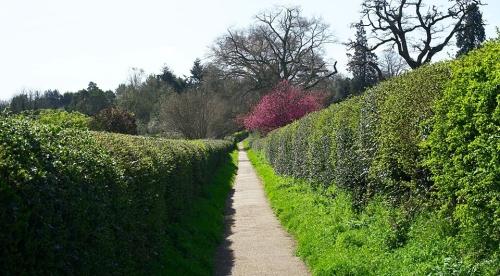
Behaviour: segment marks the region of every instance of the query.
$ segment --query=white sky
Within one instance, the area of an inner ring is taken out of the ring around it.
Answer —
[[[322,17],[328,24],[339,42],[346,42],[354,33],[349,28],[350,24],[359,20],[359,11],[361,0],[305,0],[301,1],[225,0],[196,1],[192,0],[143,0],[139,1],[119,0],[0,0],[0,99],[8,99],[23,89],[58,89],[62,92],[78,90],[87,87],[88,81],[95,81],[100,88],[113,90],[126,79],[132,67],[142,68],[148,73],[158,73],[165,63],[178,75],[188,75],[194,59],[205,57],[211,44],[230,27],[245,27],[252,23],[255,14],[278,5],[302,6],[304,15]],[[487,23],[487,37],[495,36],[494,26],[500,26],[500,0],[484,0],[488,5],[482,7],[483,18]],[[346,61],[345,46],[338,44],[327,46],[327,58],[339,61],[339,70],[344,71]],[[456,52],[451,47],[448,52]]]

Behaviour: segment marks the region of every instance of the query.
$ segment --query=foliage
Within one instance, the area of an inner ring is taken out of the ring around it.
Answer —
[[[67,92],[61,95],[58,90],[47,90],[43,92],[35,90],[23,91],[11,99],[9,104],[10,110],[14,113],[18,113],[29,110],[52,109],[60,109],[62,108],[68,111],[77,111],[86,115],[93,115],[102,109],[110,106],[113,104],[115,96],[112,91],[104,91],[97,87],[96,83],[90,82],[87,89],[81,90],[75,93]]]
[[[279,7],[273,10],[262,12],[255,16],[256,23],[242,30],[228,30],[226,34],[220,37],[212,48],[215,63],[222,68],[227,75],[236,78],[243,78],[249,80],[252,84],[252,90],[264,92],[270,89],[279,81],[288,80],[291,84],[303,86],[308,89],[313,87],[333,76],[337,73],[336,62],[331,69],[324,57],[324,47],[333,41],[328,25],[319,18],[310,18],[304,17],[300,8],[296,7]]]
[[[334,186],[319,189],[320,184],[277,175],[261,154],[250,149],[248,156],[262,180],[268,197],[275,212],[283,225],[297,241],[297,253],[307,264],[313,275],[497,275],[500,270],[498,254],[489,256],[479,261],[472,259],[464,258],[462,249],[463,241],[460,236],[454,236],[454,227],[448,220],[444,219],[436,211],[426,210],[420,213],[411,222],[405,221],[406,211],[402,208],[390,206],[379,198],[373,199],[361,212],[353,208],[353,200],[350,194]],[[407,228],[406,238],[403,243],[401,229]]]
[[[233,147],[232,143],[225,141],[178,141],[130,136],[118,134],[96,133],[42,124],[18,117],[4,117],[0,122],[0,204],[3,209],[0,216],[0,265],[3,274],[150,274],[165,268],[165,244],[175,243],[175,235],[168,232],[196,202],[216,169],[225,161],[228,153]]]
[[[97,114],[101,110],[111,106],[113,103],[115,98],[115,94],[111,91],[104,91],[99,88],[94,82],[90,82],[87,89],[84,89],[72,94],[68,94],[70,97],[69,103],[66,107],[67,110],[72,111],[77,111],[90,116]]]
[[[292,85],[287,81],[281,81],[275,88],[262,98],[258,104],[252,110],[252,111],[243,118],[243,124],[247,130],[258,131],[265,133],[298,119],[311,112],[321,109],[325,95],[319,92],[305,92],[300,88]]]
[[[62,110],[45,109],[40,111],[37,117],[39,122],[45,124],[60,126],[64,128],[73,128],[85,130],[89,128],[89,123],[91,119],[87,116],[81,113],[77,112],[69,112]]]
[[[183,80],[178,78],[171,71],[167,70],[164,76],[158,75],[144,76],[144,71],[137,69],[133,70],[127,83],[120,84],[116,91],[117,95],[117,106],[136,115],[139,134],[158,135],[168,137],[221,138],[237,130],[237,126],[233,119],[236,113],[246,112],[247,101],[242,96],[243,87],[237,80],[225,78],[222,71],[215,66],[202,64],[199,60],[195,60],[190,77]],[[182,85],[178,81],[182,80]]]
[[[170,69],[168,66],[165,66],[162,71],[162,74],[156,76],[157,79],[161,81],[165,84],[172,88],[175,92],[180,93],[184,91],[186,89],[187,85],[187,80],[176,76]]]
[[[22,118],[31,119],[43,124],[54,126],[62,128],[70,128],[84,130],[88,130],[90,125],[91,117],[88,116],[76,111],[72,112],[68,112],[64,110],[58,109],[39,109],[37,110],[27,110],[20,113],[14,115],[15,117]]]
[[[436,115],[432,121],[432,130],[425,144],[429,148],[430,152],[426,159],[426,163],[430,166],[437,193],[444,207],[453,213],[453,218],[457,220],[464,232],[464,239],[470,239],[470,245],[476,247],[478,253],[491,250],[498,250],[500,239],[500,128],[500,43],[489,42],[478,50],[472,52],[452,65],[452,81],[437,104]]]
[[[461,24],[461,28],[456,34],[456,45],[459,49],[457,52],[457,56],[463,55],[476,48],[480,46],[481,43],[485,41],[486,37],[485,34],[484,23],[482,18],[482,14],[477,3],[471,3],[467,8],[469,11]]]
[[[355,192],[355,197],[359,200],[358,204],[362,205],[370,195],[381,193],[388,195],[394,202],[407,200],[409,196],[424,196],[429,187],[426,171],[418,164],[421,160],[419,145],[428,130],[419,125],[432,115],[432,104],[439,98],[449,77],[449,64],[434,64],[391,79],[366,91],[364,95],[352,98],[331,106],[320,112],[311,114],[293,124],[270,132],[266,138],[255,141],[256,148],[265,152],[268,159],[278,172],[287,175],[310,179],[328,186],[333,183]]]
[[[360,23],[353,25],[356,29],[355,40],[349,43],[349,50],[353,50],[353,54],[349,53],[347,54],[349,61],[347,65],[348,69],[353,75],[352,83],[354,91],[357,93],[363,92],[367,88],[372,86],[379,81],[378,69],[380,72],[376,54],[369,50],[369,47],[365,29],[364,28],[362,20]]]
[[[114,107],[110,107],[100,111],[100,112],[93,116],[90,122],[90,126],[92,130],[104,131],[134,135],[137,134],[137,127],[135,118],[134,114],[118,108]]]
[[[398,244],[405,245],[410,237],[410,227],[422,210],[436,210],[438,205],[443,205],[440,219],[446,219],[454,229],[448,234],[461,236],[460,249],[462,257],[456,260],[471,263],[499,254],[499,166],[499,74],[499,42],[492,42],[457,61],[428,65],[384,82],[370,89],[362,95],[331,106],[323,111],[310,114],[304,118],[270,133],[265,137],[252,139],[252,148],[261,152],[278,173],[308,180],[319,187],[336,187],[349,193],[355,211],[362,211],[376,198],[380,197],[389,204],[401,209],[400,223],[396,226]]]
[[[244,140],[249,136],[249,132],[245,130],[241,130],[243,131],[239,131],[225,137],[224,139],[231,141],[236,144]]]
[[[19,113],[23,111],[29,110],[48,109],[55,109],[60,108],[64,106],[64,96],[60,94],[58,90],[47,90],[42,93],[39,91],[23,91],[19,94],[13,97],[10,102],[10,110],[14,113]]]
[[[172,135],[172,133],[176,133],[187,139],[216,138],[222,138],[231,132],[233,123],[227,122],[228,118],[231,114],[231,106],[226,100],[204,86],[192,87],[180,94],[175,93],[161,99],[159,104],[158,119],[162,124],[161,128],[165,135]]]
[[[120,84],[116,90],[117,98],[117,106],[134,114],[139,123],[147,124],[152,118],[157,108],[158,99],[165,95],[173,93],[173,89],[171,88],[163,82],[159,80],[154,76],[147,76],[143,82],[143,71],[134,70],[131,74],[127,83]]]
[[[174,239],[167,243],[166,253],[167,257],[165,269],[162,274],[171,275],[213,275],[213,259],[216,246],[222,241],[224,230],[224,213],[226,205],[227,197],[231,189],[237,171],[238,151],[233,151],[231,155],[231,161],[223,164],[216,172],[211,184],[203,187],[202,196],[196,203],[191,210],[182,217],[179,222],[171,226],[168,231]]]
[[[188,82],[188,86],[195,86],[199,84],[203,81],[204,74],[205,69],[199,58],[197,58],[193,63],[193,65],[191,69],[190,70],[191,75],[189,78]]]

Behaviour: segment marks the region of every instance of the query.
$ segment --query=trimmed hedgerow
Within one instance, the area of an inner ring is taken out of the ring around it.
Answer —
[[[260,153],[249,150],[248,156],[264,184],[267,195],[281,222],[297,241],[297,253],[308,265],[313,275],[498,275],[498,258],[487,256],[481,260],[467,259],[462,256],[464,252],[461,247],[462,239],[458,236],[453,236],[454,228],[450,221],[441,217],[438,211],[429,210],[419,213],[413,220],[407,234],[408,238],[404,244],[400,244],[400,232],[393,226],[406,217],[406,212],[403,207],[390,206],[383,198],[375,197],[360,211],[353,208],[353,199],[350,193],[333,185],[323,188],[316,184],[295,178],[277,175],[271,166],[264,159]]]
[[[176,237],[169,236],[169,228],[178,222],[182,213],[195,203],[203,188],[210,180],[213,173],[227,157],[235,145],[226,141],[177,141],[112,134],[96,133],[48,125],[21,118],[3,117],[0,121],[0,204],[3,210],[0,214],[0,265],[3,274],[149,274],[163,269],[166,245],[176,241]]]
[[[471,263],[486,256],[492,259],[498,258],[498,249],[500,237],[500,160],[500,122],[500,81],[499,42],[489,42],[480,49],[459,60],[428,65],[381,83],[367,91],[361,96],[333,105],[326,109],[309,115],[289,125],[273,131],[263,138],[251,138],[252,148],[261,152],[279,174],[301,178],[324,188],[335,186],[349,193],[356,210],[360,211],[375,198],[381,198],[402,210],[400,217],[392,225],[395,235],[392,250],[407,243],[413,222],[422,210],[437,210],[437,205],[444,205],[443,218],[453,221],[452,225],[456,231],[447,234],[461,236],[462,255]]]
[[[478,252],[487,252],[491,250],[498,250],[500,239],[500,43],[491,42],[452,64],[452,76],[450,84],[437,104],[436,115],[432,121],[432,131],[424,145],[428,147],[430,152],[426,160],[431,170],[438,196],[447,211],[451,211],[454,217],[459,223],[464,234],[463,238],[468,241],[468,246],[474,246]]]
[[[431,184],[427,172],[421,165],[421,150],[419,145],[428,130],[421,125],[432,115],[432,106],[440,96],[450,75],[449,63],[441,63],[424,67],[399,77],[394,78],[371,89],[360,97],[355,97],[308,116],[289,125],[271,132],[264,138],[253,141],[254,147],[263,151],[274,168],[281,174],[304,178],[321,183],[326,186],[333,184],[353,192],[358,204],[362,205],[371,195],[382,193],[395,202],[405,202],[413,196],[425,196]]]

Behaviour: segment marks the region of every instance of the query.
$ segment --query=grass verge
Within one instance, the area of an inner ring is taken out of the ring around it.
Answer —
[[[226,198],[233,184],[237,169],[238,151],[236,150],[231,153],[231,158],[219,168],[214,177],[211,185],[207,185],[201,197],[188,213],[187,212],[179,222],[170,226],[167,232],[169,236],[167,247],[165,269],[159,274],[172,275],[213,275],[213,258],[216,247],[223,237],[224,225],[224,213]]]
[[[275,212],[282,224],[298,243],[297,253],[306,263],[314,275],[494,275],[499,271],[498,256],[490,256],[479,261],[471,256],[462,256],[464,245],[454,234],[455,230],[450,223],[443,219],[435,212],[422,213],[410,221],[405,219],[403,211],[390,206],[380,198],[374,199],[360,212],[353,209],[351,196],[333,185],[323,190],[313,189],[314,185],[305,181],[277,175],[260,153],[249,149],[248,156],[262,180],[268,197]]]

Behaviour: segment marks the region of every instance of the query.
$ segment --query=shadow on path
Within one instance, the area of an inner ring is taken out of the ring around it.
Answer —
[[[217,249],[215,257],[215,275],[309,275],[307,268],[303,262],[293,254],[295,246],[294,240],[283,230],[278,220],[275,216],[267,200],[261,183],[248,159],[246,153],[239,144],[238,170],[234,184],[226,203],[225,218],[225,231],[224,240]]]

